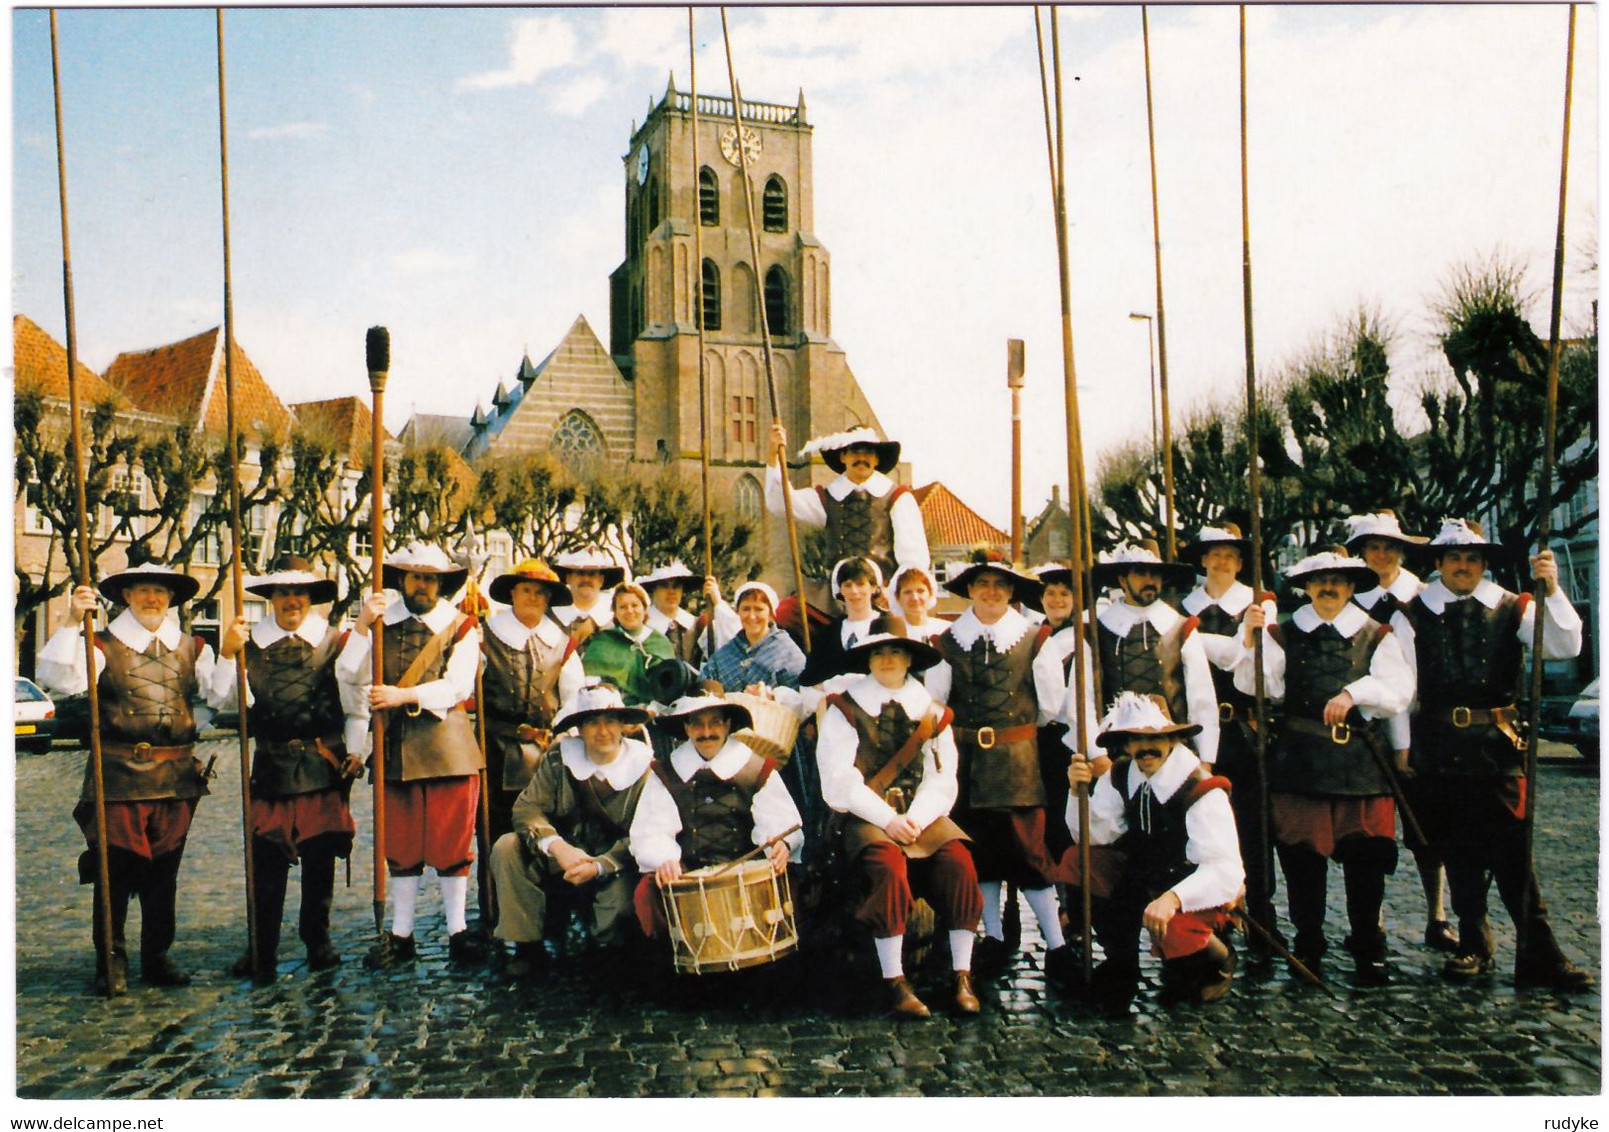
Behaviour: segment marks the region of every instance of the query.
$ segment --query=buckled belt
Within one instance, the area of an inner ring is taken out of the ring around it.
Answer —
[[[976,729],[960,727],[953,728],[960,741],[970,742],[982,750],[988,750],[998,745],[1035,739],[1037,735],[1037,724],[1026,724],[1010,728],[998,729],[991,726]]]
[[[289,754],[294,755],[313,754],[339,771],[343,768],[341,761],[332,750],[332,746],[344,746],[344,739],[315,737],[310,739],[293,739],[277,742],[258,740],[257,751],[258,756]]]
[[[1347,745],[1352,739],[1352,726],[1344,722],[1332,725],[1300,716],[1286,717],[1285,725],[1293,731],[1309,735],[1325,736],[1338,745]]]
[[[108,743],[103,742],[101,748],[103,756],[107,756],[145,761],[169,761],[191,756],[193,748],[192,744],[177,746],[156,746],[143,742],[134,744]]]
[[[1253,705],[1247,704],[1243,705],[1230,702],[1219,702],[1218,707],[1218,718],[1221,723],[1231,722],[1239,718],[1243,718],[1251,723],[1255,714]]]
[[[534,727],[526,724],[519,724],[513,730],[514,737],[521,742],[534,742],[545,746],[550,744],[552,740],[552,730]]]
[[[1508,738],[1517,750],[1526,750],[1528,741],[1519,734],[1516,725],[1520,718],[1517,706],[1510,704],[1491,709],[1473,708],[1462,706],[1423,711],[1422,713],[1435,722],[1448,723],[1457,728],[1462,729],[1474,726],[1492,726]]]

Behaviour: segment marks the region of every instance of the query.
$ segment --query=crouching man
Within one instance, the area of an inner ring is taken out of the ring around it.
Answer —
[[[1197,757],[1178,741],[1199,731],[1198,724],[1173,724],[1160,697],[1124,691],[1115,702],[1095,741],[1113,756],[1111,768],[1096,779],[1092,762],[1075,756],[1067,773],[1073,790],[1093,780],[1088,836],[1080,827],[1077,801],[1069,800],[1067,822],[1079,850],[1091,845],[1091,925],[1106,957],[1094,972],[1093,992],[1099,1005],[1114,1012],[1126,1012],[1140,977],[1137,931],[1142,925],[1150,937],[1152,952],[1163,959],[1161,999],[1165,1003],[1215,1001],[1228,992],[1235,964],[1234,953],[1219,933],[1229,924],[1231,910],[1243,890],[1245,876],[1226,778],[1208,775]],[[1067,870],[1076,883],[1079,869]],[[1092,850],[1112,846],[1105,855]]]
[[[541,944],[549,899],[587,912],[591,937],[604,946],[618,946],[626,940],[632,914],[632,890],[638,875],[627,849],[627,834],[649,774],[652,753],[647,743],[624,736],[624,729],[648,722],[649,712],[625,705],[617,688],[600,683],[580,688],[553,724],[556,733],[574,729],[576,734],[563,737],[542,759],[512,807],[513,832],[503,835],[492,848],[491,863],[499,910],[494,938],[514,942],[514,957],[507,974],[518,979],[536,972],[545,954]]]

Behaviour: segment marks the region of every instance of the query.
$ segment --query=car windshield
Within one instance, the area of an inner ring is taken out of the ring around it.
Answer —
[[[1595,679],[1585,687],[1580,694],[1580,698],[1587,699],[1599,699],[1599,679]]]
[[[30,681],[24,678],[15,678],[15,702],[36,702],[49,700],[46,694]]]

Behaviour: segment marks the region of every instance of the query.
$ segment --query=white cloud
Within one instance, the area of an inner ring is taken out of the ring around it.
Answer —
[[[577,43],[574,30],[564,17],[557,15],[542,15],[515,20],[509,39],[509,59],[505,68],[460,78],[456,85],[459,90],[480,90],[532,85],[544,74],[577,62]]]
[[[307,139],[323,135],[327,129],[327,124],[322,122],[294,122],[268,127],[261,127],[248,131],[247,137],[256,140],[288,138],[293,139]]]
[[[429,247],[419,247],[406,250],[391,257],[390,266],[396,273],[412,276],[443,274],[461,270],[473,264],[473,257],[449,254]]]
[[[597,74],[586,74],[569,82],[553,96],[552,103],[554,108],[564,115],[578,117],[610,92],[612,86]]]

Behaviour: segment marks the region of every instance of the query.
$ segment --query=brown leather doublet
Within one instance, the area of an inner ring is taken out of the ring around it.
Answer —
[[[407,708],[390,712],[385,728],[386,746],[385,779],[394,782],[478,774],[484,763],[474,728],[462,706],[457,704],[442,719],[425,710],[411,716]],[[383,627],[383,670],[386,684],[395,685],[434,635],[429,626],[414,616]],[[428,663],[416,683],[422,685],[442,678],[462,632]],[[470,620],[462,631],[474,623]]]
[[[201,649],[195,637],[184,636],[177,647],[171,650],[155,638],[144,653],[136,652],[107,630],[95,636],[105,663],[98,681],[100,724],[103,743],[103,783],[108,801],[128,801],[196,798],[209,793],[198,761],[185,750],[196,741],[197,727],[190,704],[198,689],[196,664]],[[86,802],[94,799],[93,768],[87,761],[81,798]],[[169,751],[156,756],[139,748],[140,743]],[[132,746],[136,749],[127,755],[118,750]]]

